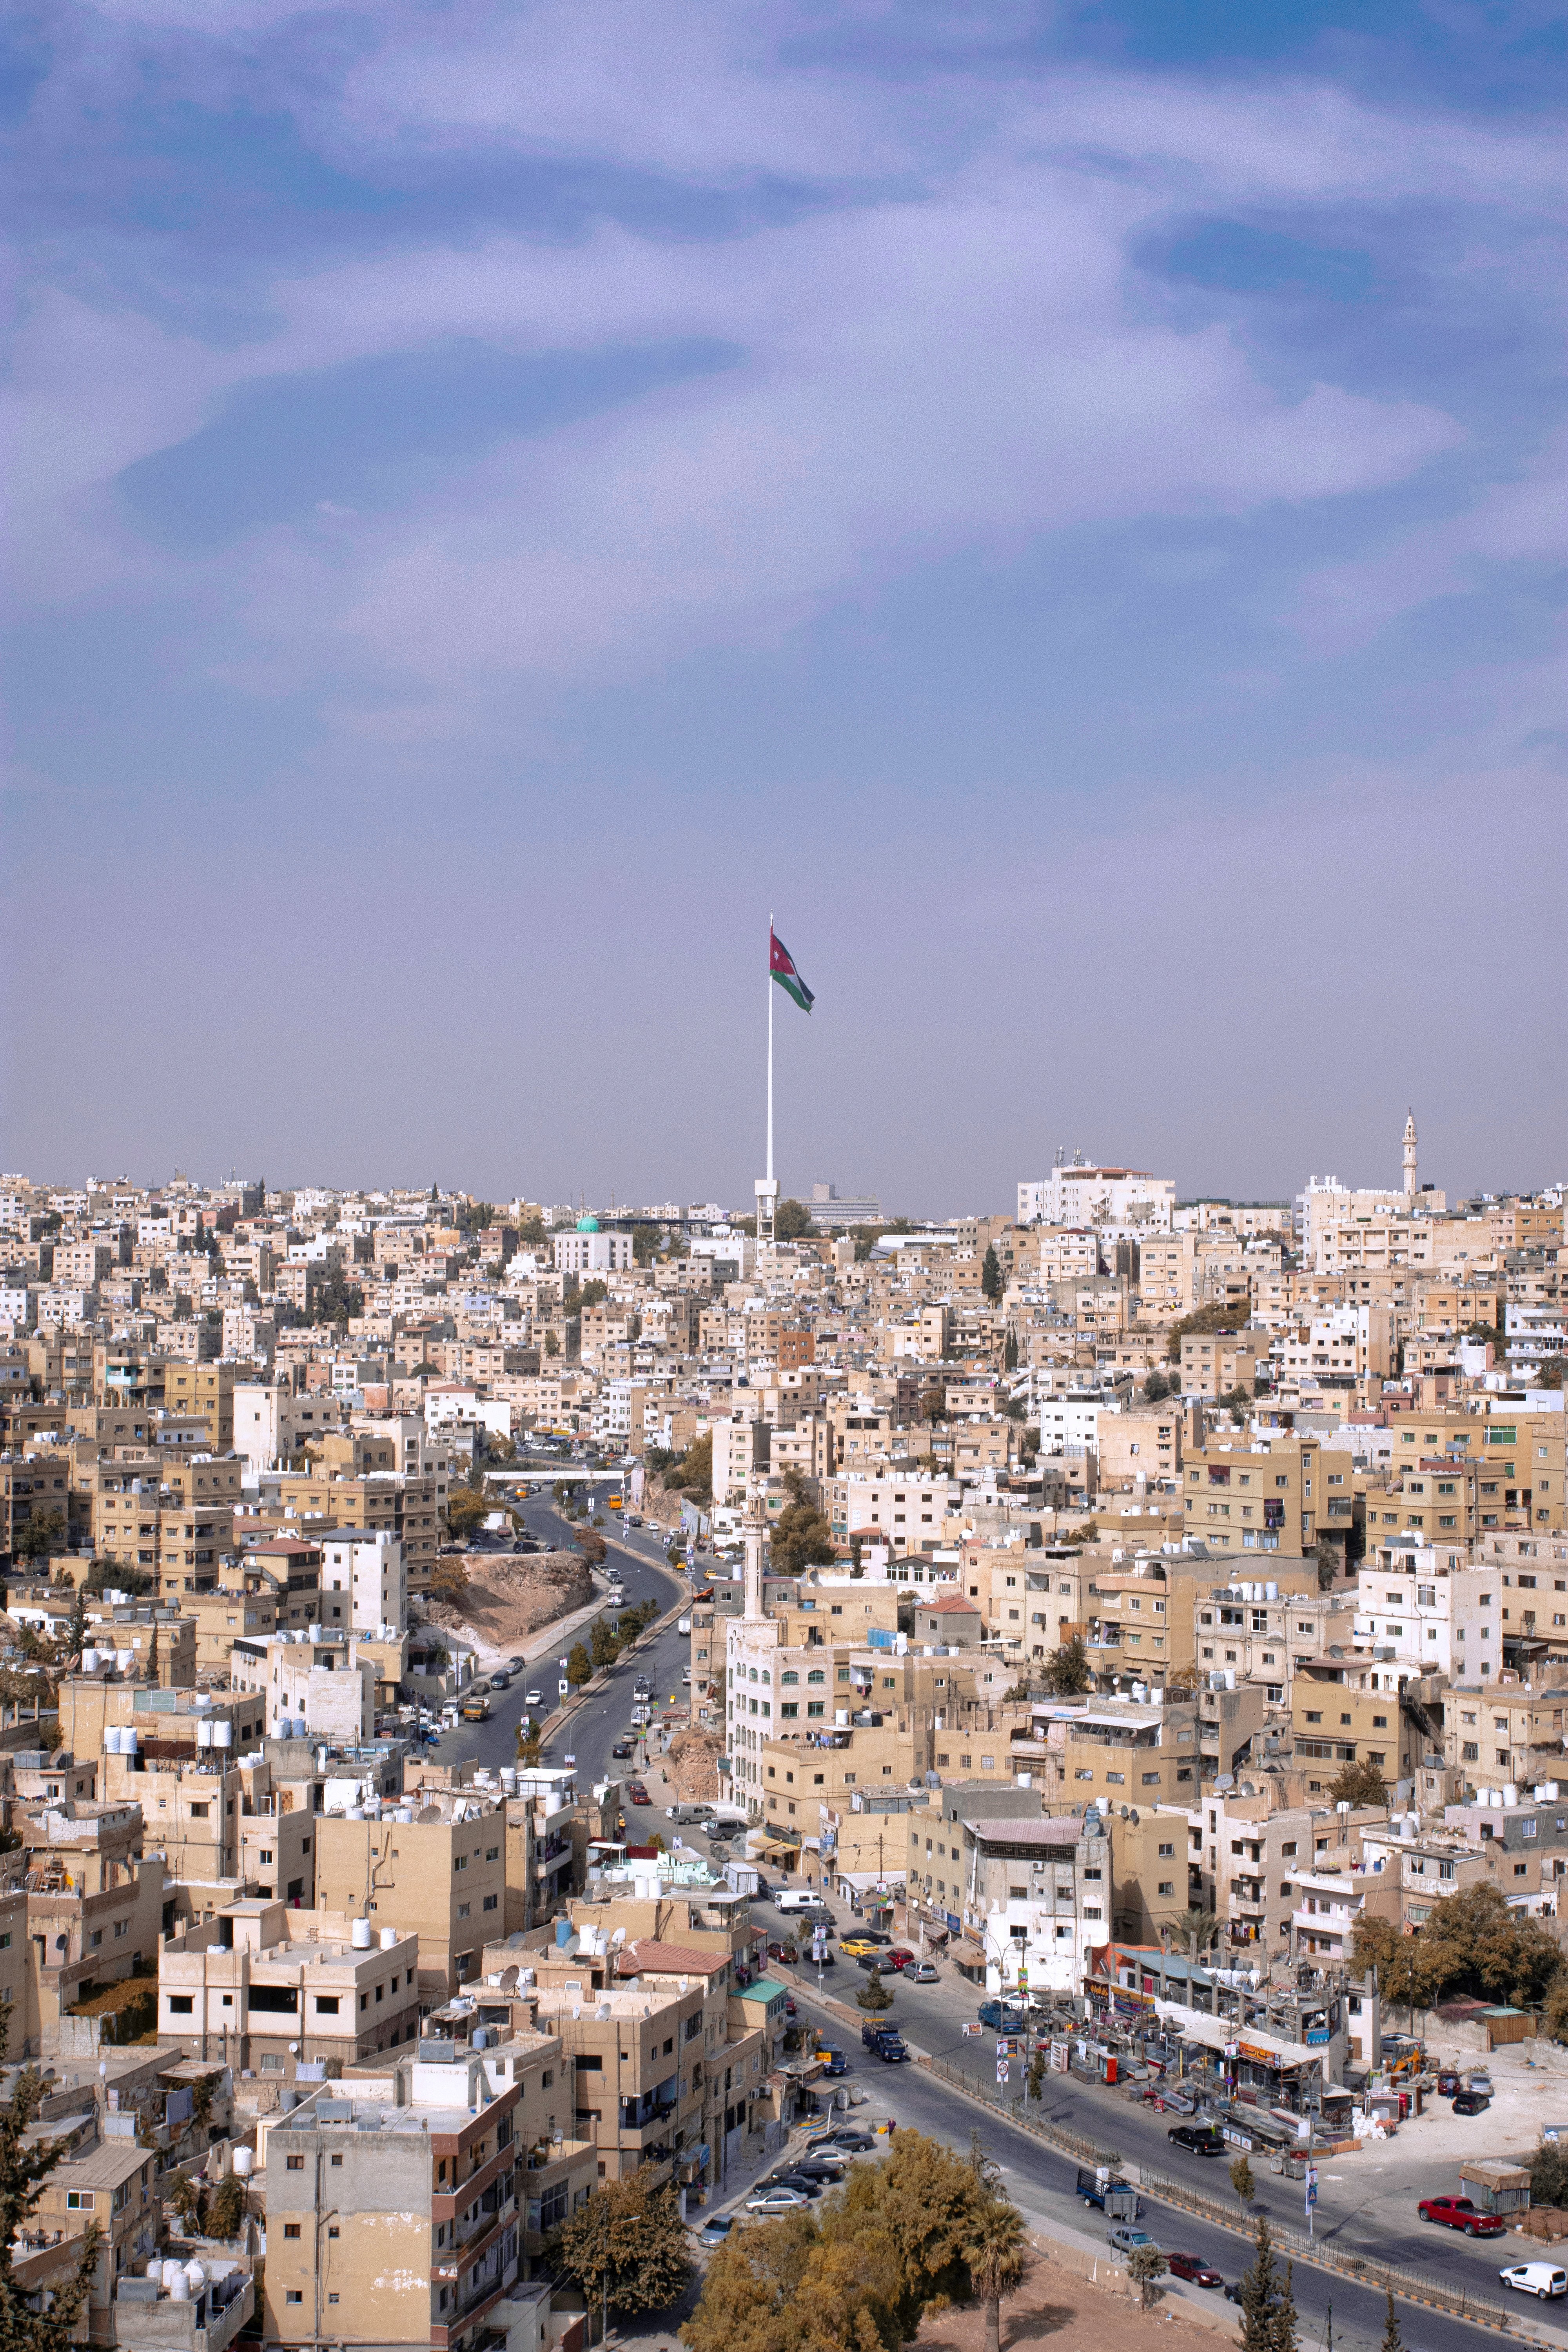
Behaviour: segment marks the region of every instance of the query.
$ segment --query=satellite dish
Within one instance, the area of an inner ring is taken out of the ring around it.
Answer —
[[[1235,1786],[1235,1776],[1231,1774],[1217,1775],[1214,1784],[1216,1790],[1229,1790]]]

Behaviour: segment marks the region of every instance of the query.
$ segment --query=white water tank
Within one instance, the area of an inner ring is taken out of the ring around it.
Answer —
[[[232,1748],[234,1742],[234,1726],[231,1720],[225,1719],[213,1723],[212,1729],[214,1745],[220,1748]]]
[[[380,1949],[388,1950],[395,1948],[398,1941],[398,1931],[394,1927],[384,1927],[380,1929],[379,1937]]]
[[[1269,1601],[1277,1601],[1279,1597],[1279,1590],[1277,1582],[1269,1581],[1265,1585],[1265,1597]]]
[[[106,1753],[121,1753],[121,1731],[118,1726],[105,1725],[103,1732],[103,1746]]]
[[[127,1726],[121,1728],[120,1753],[134,1755],[139,1751],[139,1734],[135,1727]]]
[[[165,2258],[161,2264],[162,2282],[165,2288],[172,2288],[176,2277],[184,2277],[184,2264],[175,2258]]]
[[[135,1653],[133,1648],[117,1648],[113,1654],[114,1663],[118,1671],[124,1673],[130,1671],[135,1661]]]
[[[846,1709],[837,1709],[835,1717],[836,1727],[847,1727],[849,1721],[849,1711]]]
[[[198,1719],[195,1726],[195,1741],[198,1750],[210,1748],[212,1745],[213,1726],[205,1719]]]
[[[206,2284],[206,2273],[200,2262],[193,2258],[185,2266],[185,2275],[190,2292],[193,2296],[199,2294]]]
[[[1517,1784],[1505,1784],[1502,1792],[1502,1800],[1505,1807],[1516,1807],[1519,1801],[1519,1793]]]
[[[232,2168],[235,2175],[242,2179],[249,2178],[254,2168],[255,2158],[254,2151],[247,2147],[238,2147],[233,2152]]]
[[[351,1920],[351,1948],[357,1950],[367,1950],[372,1948],[374,1944],[374,1932],[372,1924],[366,1917]]]
[[[92,1673],[98,1670],[100,1655],[95,1647],[84,1647],[81,1657],[81,1664],[83,1673]]]

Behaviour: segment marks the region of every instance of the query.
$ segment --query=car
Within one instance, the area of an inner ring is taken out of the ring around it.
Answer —
[[[841,2180],[847,2167],[847,2157],[835,2162],[819,2152],[802,2159],[792,2168],[793,2176],[802,2176],[824,2188],[835,2186]]]
[[[893,1940],[890,1937],[870,1931],[856,1930],[841,1940],[841,1948],[858,1957],[864,1952],[874,1952],[890,1946]]]
[[[835,2078],[842,2076],[850,2071],[849,2062],[842,2052],[835,2050],[828,2054],[826,2063],[826,2072],[829,2077]]]
[[[823,2183],[792,2166],[787,2171],[774,2175],[767,2185],[793,2189],[813,2202],[823,2194]]]
[[[824,1948],[819,1958],[816,1953],[809,1950],[804,1955],[804,1964],[819,1968],[833,1968],[836,1964],[836,1955],[830,1948]]]
[[[527,1661],[522,1655],[519,1654],[509,1657],[507,1664],[513,1673],[521,1673],[525,1671]]]
[[[1537,2261],[1512,2265],[1500,2271],[1500,2278],[1504,2286],[1542,2298],[1560,2297],[1568,2292],[1568,2272],[1552,2263]]]
[[[760,2190],[746,2200],[745,2210],[767,2215],[803,2210],[810,2204],[810,2199],[801,2191],[783,2187],[770,2187]]]
[[[1172,2127],[1167,2134],[1168,2141],[1188,2151],[1209,2158],[1224,2154],[1226,2144],[1223,2134],[1215,2126],[1197,2124],[1183,2124]]]
[[[504,1668],[497,1668],[490,1675],[490,1685],[493,1690],[504,1690],[510,1688],[511,1680],[510,1671]]]
[[[877,2143],[873,2135],[852,2128],[839,2128],[831,2135],[833,2143],[847,2153],[865,2153],[874,2151]]]
[[[1220,2288],[1224,2284],[1223,2275],[1203,2262],[1201,2258],[1188,2252],[1173,2252],[1167,2257],[1168,2269],[1173,2275],[1208,2289]]]
[[[784,2003],[784,2014],[788,2017],[795,2018],[797,2014],[797,2005],[794,1996],[786,1994]]]
[[[906,1980],[922,1985],[940,1981],[940,1970],[929,1961],[921,1961],[904,1971]]]
[[[627,1784],[626,1790],[627,1801],[635,1807],[647,1807],[652,1803],[645,1785],[639,1780],[634,1780]]]
[[[1506,2233],[1507,2225],[1502,2216],[1479,2210],[1470,2199],[1463,2197],[1438,2196],[1421,2200],[1417,2207],[1418,2215],[1424,2221],[1463,2231],[1468,2236],[1500,2236]]]
[[[610,1752],[613,1760],[627,1760],[633,1756],[634,1750],[632,1743],[624,1739],[614,1744]]]
[[[1462,2086],[1459,2074],[1455,2069],[1441,2069],[1437,2076],[1437,2090],[1440,2096],[1453,2097]]]
[[[524,1704],[531,1707],[543,1705],[543,1693],[539,1687],[529,1687],[524,1694]]]
[[[875,1971],[881,1972],[887,1966],[886,1956],[879,1953],[860,1953],[855,1956],[857,1967],[868,1973]]]
[[[1239,2305],[1243,2301],[1243,2285],[1241,2281],[1225,2284],[1224,2291],[1225,2298]],[[1268,2312],[1272,2315],[1280,2311],[1285,2302],[1285,2293],[1283,2287],[1276,2286],[1270,2295],[1268,2302]]]
[[[787,1965],[794,1964],[798,1960],[798,1949],[793,1942],[774,1940],[768,1942],[767,1949],[770,1958]]]
[[[1457,2115],[1475,2116],[1485,2112],[1490,2105],[1489,2097],[1471,2089],[1459,2092],[1454,2098],[1452,2104],[1452,2112]]]
[[[698,2246],[710,2248],[724,2245],[734,2225],[733,2216],[715,2215],[704,2222],[698,2233]]]
[[[1155,2252],[1161,2251],[1156,2241],[1147,2232],[1130,2223],[1113,2223],[1107,2232],[1107,2242],[1118,2251],[1126,2253],[1146,2249]]]
[[[1022,2011],[1005,2006],[1001,2000],[990,2000],[979,2005],[977,2012],[979,2022],[984,2026],[1005,2032],[1018,2032],[1025,2029],[1026,2021]]]
[[[1471,2069],[1468,2076],[1466,2086],[1472,2093],[1489,2099],[1494,2095],[1494,2085],[1489,2072],[1484,2068]]]

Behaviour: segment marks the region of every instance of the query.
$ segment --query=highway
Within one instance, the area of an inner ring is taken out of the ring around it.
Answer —
[[[625,1656],[612,1670],[608,1695],[592,1697],[574,1713],[567,1733],[555,1732],[544,1742],[543,1761],[559,1764],[571,1752],[583,1788],[611,1773],[626,1778],[637,1767],[611,1761],[610,1748],[630,1724],[633,1685],[644,1672],[654,1681],[656,1705],[682,1704],[688,1693],[680,1678],[689,1662],[689,1643],[671,1626],[650,1644]],[[541,1628],[519,1646],[531,1664],[507,1691],[494,1695],[491,1718],[480,1725],[463,1724],[444,1735],[433,1754],[445,1764],[468,1760],[494,1769],[515,1762],[518,1727],[528,1686],[544,1691],[547,1709],[556,1705],[557,1661],[578,1637]],[[620,1515],[603,1508],[605,1539],[624,1570],[623,1601],[629,1606],[652,1597],[665,1612],[688,1592],[687,1579],[665,1567],[662,1538],[651,1529],[629,1529],[615,1525]],[[562,1517],[552,1500],[540,1494],[522,1502],[520,1512],[527,1531],[552,1549],[570,1548],[579,1526]],[[581,1471],[597,1507],[616,1482],[594,1483],[592,1472]]]

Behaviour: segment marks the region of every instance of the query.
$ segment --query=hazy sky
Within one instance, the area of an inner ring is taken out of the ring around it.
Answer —
[[[1424,1176],[1458,1192],[1563,1175],[1564,800],[1563,7],[1555,0],[1191,0],[746,6],[743,0],[430,1],[112,0],[12,12],[5,89],[18,307],[5,430],[14,511],[2,1164],[40,1176],[245,1170],[278,1181],[442,1181],[494,1194],[745,1198],[761,1165],[768,910],[818,998],[809,1021],[779,996],[779,1174],[935,1213],[998,1207],[1063,1144],[1251,1198],[1296,1190],[1312,1170],[1394,1182],[1406,1104],[1416,1108]]]

